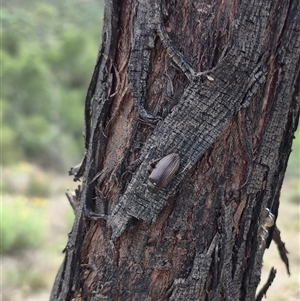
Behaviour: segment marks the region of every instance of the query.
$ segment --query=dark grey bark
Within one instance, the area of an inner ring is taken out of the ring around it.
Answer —
[[[300,6],[298,1],[263,0],[219,1],[111,1],[106,1],[102,45],[87,96],[85,109],[86,129],[86,155],[80,167],[71,169],[76,179],[83,177],[80,199],[73,228],[65,252],[65,258],[54,284],[50,300],[254,300],[259,281],[264,250],[270,244],[274,227],[263,220],[261,215],[267,207],[277,218],[279,206],[279,195],[299,115],[300,23]],[[171,153],[177,153],[181,159],[179,169],[166,187],[152,191],[147,188],[147,180],[155,161]],[[76,196],[69,197],[73,204],[77,204]]]

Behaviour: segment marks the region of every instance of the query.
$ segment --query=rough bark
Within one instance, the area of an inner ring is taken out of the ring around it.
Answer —
[[[298,0],[182,1],[124,1],[106,0],[102,43],[86,100],[85,114],[86,126],[85,137],[86,155],[80,167],[71,169],[76,179],[83,177],[80,199],[73,228],[65,252],[65,258],[54,284],[50,300],[254,300],[259,281],[264,250],[271,242],[273,227],[264,227],[262,213],[267,207],[277,218],[280,191],[299,115],[300,23],[300,5]],[[179,170],[165,188],[150,192],[146,184],[154,162],[171,153],[177,153],[180,158]],[[269,235],[265,244],[261,232],[263,226]]]

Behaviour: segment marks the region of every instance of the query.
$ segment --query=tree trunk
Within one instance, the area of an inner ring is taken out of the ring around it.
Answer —
[[[287,263],[276,222],[278,214],[280,191],[299,115],[300,21],[300,5],[298,0],[243,0],[185,1],[138,0],[126,1],[106,0],[102,45],[86,99],[85,113],[86,127],[86,155],[80,167],[70,170],[76,179],[83,177],[82,187],[75,196],[68,196],[76,211],[76,217],[65,252],[65,257],[53,287],[50,300],[253,300],[259,283],[264,250],[275,236],[281,253]],[[161,160],[169,154],[176,154]]]

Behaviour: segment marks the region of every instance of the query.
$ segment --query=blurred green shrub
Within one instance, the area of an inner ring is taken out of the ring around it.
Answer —
[[[14,147],[17,145],[17,136],[15,132],[13,129],[4,124],[1,129],[1,135],[2,135],[1,139],[1,143],[2,161],[6,163],[7,164],[12,164],[16,161],[20,161],[23,156],[22,150],[18,147]]]
[[[35,197],[30,199],[22,195],[12,196],[4,195],[2,203],[2,217],[0,230],[2,237],[0,248],[0,254],[12,254],[20,252],[22,250],[35,248],[41,245],[43,241],[43,237],[45,229],[45,219],[47,211],[46,204],[47,200],[43,198],[39,198]]]
[[[58,181],[55,182],[55,175],[45,171],[38,167],[30,164],[26,162],[19,162],[19,164],[14,165],[12,164],[8,167],[2,168],[2,175],[4,180],[1,187],[3,194],[16,195],[22,195],[30,197],[41,198],[49,198],[53,193],[54,188],[58,187]]]
[[[292,151],[290,155],[287,169],[286,174],[285,176],[290,178],[294,177],[298,179],[300,178],[300,129],[299,127],[295,133],[295,137],[293,141],[292,147]],[[299,186],[298,188],[298,195],[299,193]]]
[[[46,177],[42,174],[41,174],[37,176],[31,175],[28,182],[27,187],[27,191],[26,195],[33,196],[37,198],[46,198],[50,197],[51,193],[51,188],[49,184],[46,179]]]
[[[49,285],[49,280],[46,272],[34,266],[29,264],[24,266],[24,264],[20,266],[13,266],[8,269],[4,271],[4,279],[3,284],[7,286],[12,288],[12,289],[21,291],[23,295],[28,295],[43,289],[47,289]],[[3,300],[4,300],[8,297],[6,295]],[[6,299],[7,300],[16,300],[14,299]]]
[[[1,17],[2,27],[1,59],[2,67],[1,80],[3,89],[2,93],[3,115],[3,134],[2,138],[3,150],[2,164],[7,165],[20,160],[29,160],[46,167],[65,171],[67,167],[77,164],[83,154],[83,138],[82,140],[85,96],[96,59],[100,41],[103,3],[95,0],[83,1],[43,1],[23,0],[22,2],[16,1],[9,1],[3,4]]]

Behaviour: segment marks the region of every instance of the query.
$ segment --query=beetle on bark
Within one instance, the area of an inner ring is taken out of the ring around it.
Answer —
[[[149,191],[154,192],[167,186],[168,184],[172,179],[175,174],[178,170],[180,165],[180,157],[179,155],[175,153],[171,153],[161,159],[151,173],[148,179],[147,187]]]

